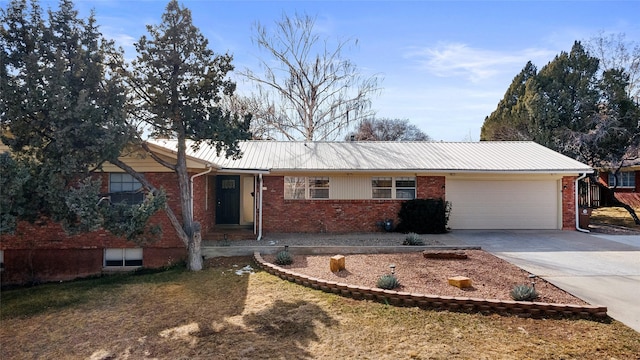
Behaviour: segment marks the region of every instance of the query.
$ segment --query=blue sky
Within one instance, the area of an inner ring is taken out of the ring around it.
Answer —
[[[290,14],[297,12],[317,16],[317,29],[331,39],[358,38],[358,46],[345,53],[365,75],[381,75],[382,92],[371,100],[378,117],[407,119],[436,140],[451,141],[478,140],[483,119],[493,111],[514,77],[530,59],[540,69],[561,51],[569,51],[575,40],[587,40],[599,33],[625,33],[627,39],[637,42],[640,36],[640,1],[341,1],[179,1],[192,11],[194,23],[209,40],[211,49],[219,53],[230,52],[237,70],[248,68],[256,70],[257,58],[262,55],[251,41],[252,29],[256,21],[269,27],[285,13]],[[103,35],[114,40],[125,49],[127,58],[135,57],[134,42],[146,32],[145,25],[158,23],[168,1],[150,0],[76,0],[75,4],[84,18],[93,7]],[[57,1],[41,1],[44,7],[57,7]],[[249,86],[239,83],[239,91],[247,91]],[[7,0],[0,2],[6,8]]]

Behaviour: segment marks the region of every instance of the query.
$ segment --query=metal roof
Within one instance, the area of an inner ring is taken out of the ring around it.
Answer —
[[[534,142],[512,142],[508,141],[494,142],[383,142],[369,141],[335,142],[249,141],[239,143],[242,155],[238,160],[216,155],[215,147],[204,144],[195,152],[189,145],[186,154],[209,163],[218,169],[285,171],[357,171],[458,172],[510,172],[533,173],[589,173],[593,171],[591,167],[547,148]],[[175,152],[176,140],[153,140],[152,143]]]

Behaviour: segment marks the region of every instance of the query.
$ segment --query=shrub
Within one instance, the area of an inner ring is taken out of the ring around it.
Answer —
[[[510,293],[513,300],[520,301],[532,301],[538,297],[538,294],[534,287],[522,284],[514,286]]]
[[[289,265],[293,263],[293,259],[291,255],[288,251],[284,250],[282,251],[281,251],[276,254],[275,263],[279,265]]]
[[[385,274],[380,277],[377,282],[377,286],[378,288],[390,290],[396,288],[400,286],[400,283],[398,279],[392,274]]]
[[[420,246],[425,244],[418,234],[414,233],[409,233],[405,238],[403,245],[416,246]]]
[[[401,221],[395,230],[399,232],[423,234],[438,234],[447,232],[447,225],[451,209],[451,204],[443,199],[415,199],[403,202],[397,216]]]

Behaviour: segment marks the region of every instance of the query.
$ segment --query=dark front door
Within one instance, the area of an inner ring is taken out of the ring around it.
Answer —
[[[216,224],[239,224],[240,208],[240,176],[234,175],[218,175],[216,178]]]

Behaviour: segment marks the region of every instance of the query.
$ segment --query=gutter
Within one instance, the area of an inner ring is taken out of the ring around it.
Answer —
[[[203,175],[210,173],[213,169],[212,165],[207,164],[208,170],[205,171],[191,176],[190,181],[190,200],[191,216],[191,220],[193,223],[194,213],[194,192],[193,187],[194,179]]]
[[[578,193],[578,182],[583,179],[588,175],[584,173],[575,180],[574,190],[575,194],[575,222],[576,230],[586,233],[590,233],[590,231],[589,230],[580,228],[579,222],[579,218],[580,212],[579,214]]]

